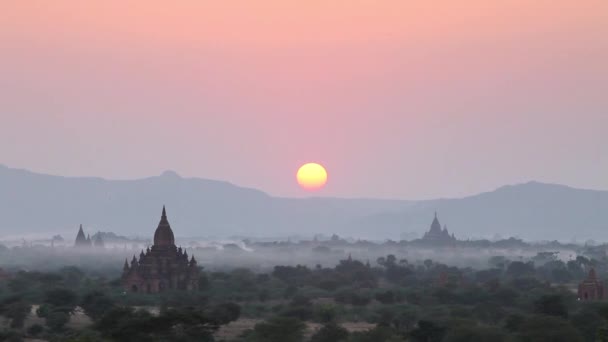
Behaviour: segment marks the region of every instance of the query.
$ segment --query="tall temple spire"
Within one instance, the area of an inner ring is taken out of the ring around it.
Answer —
[[[435,215],[433,221],[431,225],[430,231],[436,233],[441,233],[442,229],[437,216],[437,212],[435,212]]]
[[[155,232],[154,237],[154,246],[171,246],[175,247],[174,235],[167,218],[166,209],[164,205],[161,216],[161,219],[158,226]]]
[[[423,239],[428,240],[439,242],[451,242],[456,240],[453,234],[451,236],[446,225],[442,227],[438,219],[437,211],[434,212],[434,218],[429,231],[424,234]]]
[[[166,207],[163,205],[160,221],[154,235],[154,245],[141,250],[138,261],[135,254],[129,266],[127,259],[123,268],[122,284],[125,290],[131,292],[156,293],[171,289],[182,290],[197,290],[200,272],[194,254],[189,262],[186,248],[176,246],[173,232],[168,220]]]
[[[80,224],[76,239],[75,240],[75,245],[76,247],[87,246],[88,244],[88,242],[83,230],[82,224]]]

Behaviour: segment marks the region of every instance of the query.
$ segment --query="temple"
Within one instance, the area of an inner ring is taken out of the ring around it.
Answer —
[[[198,290],[199,270],[194,255],[189,261],[187,251],[176,247],[173,232],[168,221],[165,208],[163,207],[161,219],[154,235],[154,245],[141,252],[138,260],[134,254],[130,264],[125,260],[122,279],[123,286],[127,292],[157,293],[169,290]]]
[[[81,248],[88,248],[93,247],[102,248],[106,247],[99,231],[95,236],[94,234],[94,239],[91,239],[90,235],[85,236],[82,225],[80,225],[79,230],[76,237],[74,247]],[[54,240],[50,243],[54,246]]]
[[[452,242],[457,241],[453,234],[450,235],[446,225],[442,229],[436,214],[435,212],[435,216],[429,231],[424,234],[422,240],[432,242]]]
[[[93,246],[99,248],[104,248],[105,246],[105,244],[101,236],[102,235],[101,232],[98,232],[98,233],[94,235]]]
[[[92,245],[90,237],[85,237],[84,231],[83,230],[82,225],[80,225],[75,242],[75,247],[91,247]]]
[[[588,277],[579,284],[578,289],[578,296],[579,300],[587,301],[591,301],[602,300],[605,298],[603,283],[599,280],[597,278],[595,270],[592,268],[590,269]]]

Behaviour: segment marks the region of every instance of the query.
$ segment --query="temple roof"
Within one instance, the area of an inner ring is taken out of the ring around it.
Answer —
[[[157,228],[154,235],[154,246],[175,246],[174,235],[167,218],[165,207],[163,205],[163,209],[161,219]]]
[[[75,246],[79,247],[83,247],[90,246],[91,244],[90,238],[85,237],[85,235],[81,224],[79,228],[75,242]]]
[[[443,230],[442,229],[437,217],[437,213],[435,213],[435,216],[433,221],[431,225],[430,232],[435,232],[439,233]]]
[[[76,241],[85,241],[86,239],[85,235],[83,231],[82,224],[81,224],[79,228],[79,230],[77,234]]]

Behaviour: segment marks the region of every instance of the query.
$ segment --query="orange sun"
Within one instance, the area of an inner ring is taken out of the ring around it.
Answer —
[[[307,163],[300,167],[297,173],[297,180],[299,185],[303,188],[311,191],[318,190],[324,187],[327,181],[327,173],[325,169],[322,165],[315,163]]]

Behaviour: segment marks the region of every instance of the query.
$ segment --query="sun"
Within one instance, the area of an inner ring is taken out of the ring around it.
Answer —
[[[317,163],[307,163],[300,167],[297,173],[297,179],[298,183],[302,188],[306,190],[313,191],[318,190],[324,187],[327,182],[327,173],[324,167]]]

